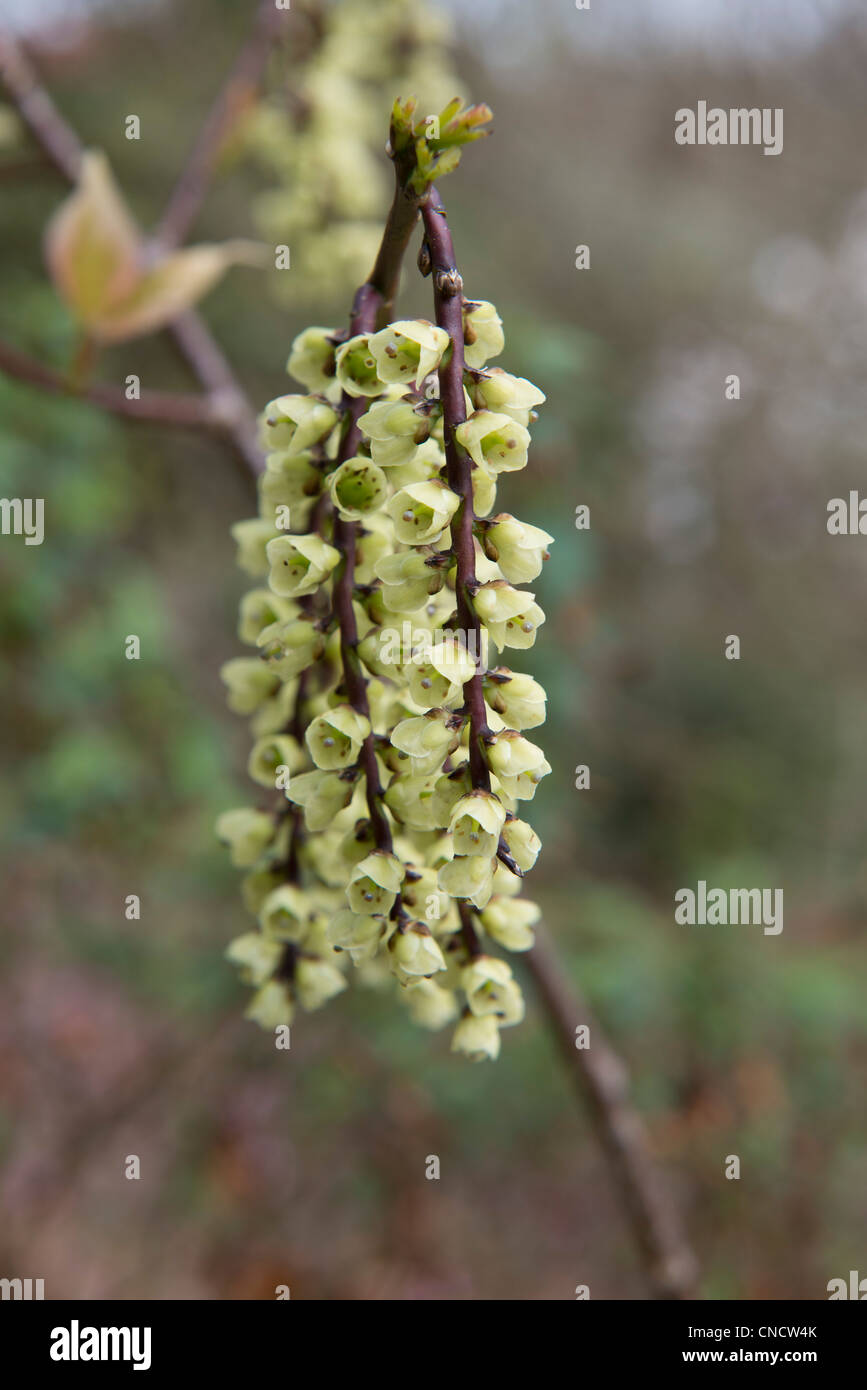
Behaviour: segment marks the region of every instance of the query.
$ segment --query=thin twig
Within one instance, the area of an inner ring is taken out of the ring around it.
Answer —
[[[275,6],[274,0],[260,0],[253,32],[238,55],[200,130],[186,164],[173,189],[154,236],[154,242],[164,250],[174,249],[185,242],[207,194],[224,143],[260,86],[272,46],[287,12]]]
[[[265,464],[257,442],[256,414],[224,354],[197,313],[190,310],[170,325],[169,331],[184,359],[200,384],[212,399],[215,415],[223,420],[222,430],[233,446],[236,455],[246,469],[258,476]],[[76,133],[64,118],[37,76],[19,43],[11,34],[0,32],[0,76],[22,119],[57,171],[70,183],[77,183],[84,147]]]
[[[0,341],[0,372],[54,394],[83,399],[114,415],[133,421],[210,430],[222,433],[227,423],[212,400],[205,395],[159,392],[143,392],[138,399],[128,399],[122,389],[101,383],[77,384],[68,378]]]
[[[674,1211],[662,1191],[650,1150],[645,1126],[630,1100],[627,1068],[606,1041],[579,992],[569,982],[546,933],[537,927],[536,944],[524,958],[566,1065],[587,1103],[610,1164],[656,1297],[663,1299],[688,1299],[694,1296],[698,1265]],[[583,1023],[589,1027],[589,1047],[576,1047],[576,1028]]]

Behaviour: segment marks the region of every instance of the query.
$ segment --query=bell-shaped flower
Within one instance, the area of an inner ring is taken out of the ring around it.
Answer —
[[[392,731],[391,742],[393,747],[411,758],[413,775],[429,775],[439,770],[448,755],[458,747],[459,733],[446,722],[445,711],[432,711],[427,714],[408,718],[399,722]]]
[[[326,645],[326,638],[311,618],[300,617],[286,622],[277,622],[262,629],[257,640],[263,660],[272,671],[283,680],[289,680],[323,656]]]
[[[269,585],[278,596],[291,598],[313,593],[339,563],[341,553],[316,534],[275,537],[266,547],[268,560],[270,566]]]
[[[268,519],[254,518],[233,524],[230,529],[231,534],[237,545],[236,562],[238,567],[254,579],[268,573],[267,544],[275,535],[276,526]]]
[[[291,520],[294,510],[319,494],[322,487],[322,474],[312,461],[312,455],[308,452],[293,454],[286,450],[271,452],[266,457],[266,467],[259,480],[260,511],[264,519],[268,520],[277,531],[291,529],[284,523],[288,511]]]
[[[292,884],[284,883],[272,891],[265,900],[259,914],[260,925],[265,936],[276,941],[301,943],[307,934],[311,912],[311,902],[301,889]]]
[[[420,390],[425,377],[437,368],[449,343],[448,333],[424,319],[397,321],[372,336],[369,341],[370,350],[376,361],[377,372],[382,381],[390,383],[414,383],[416,390]]]
[[[360,429],[370,442],[370,452],[375,463],[382,468],[404,466],[412,460],[419,444],[426,440],[430,432],[431,424],[428,408],[406,401],[376,401],[358,421]]]
[[[259,986],[269,979],[276,969],[282,954],[282,946],[279,941],[267,939],[260,931],[251,931],[233,940],[226,949],[225,956],[230,962],[239,967],[242,980],[247,984]]]
[[[430,557],[414,551],[384,555],[374,563],[374,573],[382,582],[383,597],[387,607],[394,613],[414,613],[423,606],[428,596],[439,591],[445,581],[445,567],[430,564]]]
[[[464,685],[476,674],[476,662],[456,633],[448,632],[436,641],[428,639],[415,651],[407,668],[411,697],[423,708],[444,707],[462,698]]]
[[[500,354],[505,346],[505,340],[502,328],[502,322],[493,304],[486,301],[467,301],[464,306],[463,318],[464,340],[464,358],[467,366],[476,369],[482,369],[489,359]]]
[[[409,1014],[413,1022],[420,1026],[434,1031],[439,1029],[454,1018],[457,1012],[457,1000],[453,991],[442,987],[432,979],[421,977],[416,977],[407,983],[402,995],[407,1004]]]
[[[259,658],[238,657],[225,662],[220,669],[220,677],[228,689],[227,704],[232,711],[241,715],[251,715],[262,703],[274,694],[279,684],[278,678]]]
[[[474,513],[481,518],[488,515],[496,503],[497,487],[497,474],[493,469],[475,464],[471,472],[471,479]]]
[[[467,451],[477,466],[500,472],[520,470],[526,465],[530,440],[529,431],[506,414],[483,410],[472,413],[468,420],[456,426],[455,435],[458,441]]]
[[[325,439],[331,432],[338,420],[338,413],[330,404],[316,397],[297,394],[289,394],[274,399],[266,406],[262,416],[267,442],[267,451],[283,451],[292,456],[311,449]]]
[[[386,500],[389,488],[384,472],[371,459],[360,456],[344,461],[329,477],[329,492],[334,505],[343,519],[352,521],[359,520],[369,513],[378,510]]]
[[[382,918],[377,916],[359,915],[348,909],[340,909],[328,924],[328,939],[335,949],[346,952],[356,966],[374,958],[377,953],[386,929]]]
[[[279,1026],[287,1026],[291,1024],[294,1014],[293,1004],[287,986],[279,980],[270,980],[257,991],[245,1012],[245,1018],[254,1022],[267,1031],[272,1031]]]
[[[548,558],[548,548],[553,542],[553,537],[542,529],[519,521],[508,514],[501,513],[484,529],[483,546],[487,557],[497,563],[504,578],[514,584],[526,583],[536,578],[541,571],[544,560]]]
[[[296,606],[292,601],[280,598],[267,589],[259,588],[248,591],[240,601],[239,612],[238,635],[241,641],[251,645],[255,645],[262,630],[275,623],[288,621],[297,611]]]
[[[380,851],[374,851],[354,866],[346,892],[348,904],[351,910],[359,915],[371,915],[386,916],[390,911],[402,883],[404,871],[402,863],[395,855]]]
[[[487,902],[492,892],[494,871],[496,860],[480,855],[457,855],[439,868],[438,879],[440,888],[454,898],[465,899],[480,907]]]
[[[515,376],[498,368],[488,368],[485,374],[474,382],[471,389],[473,404],[479,409],[508,414],[513,420],[527,427],[533,408],[543,403],[546,398],[543,392],[527,379]]]
[[[546,693],[543,687],[527,674],[513,672],[505,667],[498,667],[484,676],[484,691],[487,705],[503,719],[506,726],[519,731],[536,727],[544,723],[546,710]]]
[[[498,798],[490,792],[482,790],[474,790],[455,804],[450,817],[449,829],[452,834],[456,854],[466,856],[481,855],[489,858],[496,855],[500,837],[506,818],[506,812]]]
[[[495,1016],[500,1027],[513,1025],[521,1021],[524,1015],[524,1001],[519,987],[513,978],[511,967],[503,960],[487,956],[479,956],[463,969],[461,976],[461,986],[465,992],[470,1010],[476,1017]]]
[[[492,897],[480,914],[480,921],[485,930],[497,944],[508,950],[518,952],[529,950],[534,945],[535,937],[532,928],[540,919],[541,911],[537,904],[520,897],[511,898],[498,895]]]
[[[500,1049],[500,1037],[496,1017],[492,1014],[477,1016],[469,1012],[458,1022],[452,1039],[451,1050],[462,1054],[472,1061],[494,1060],[498,1057]]]
[[[217,838],[229,847],[231,860],[236,867],[251,867],[262,855],[273,839],[275,827],[272,815],[249,808],[238,808],[223,813],[219,817],[215,826]]]
[[[306,1011],[314,1011],[347,988],[347,982],[341,971],[332,963],[323,959],[302,957],[297,963],[293,983],[295,992],[299,1005]]]
[[[335,772],[317,771],[302,773],[292,778],[285,794],[288,800],[303,807],[306,827],[311,831],[324,830],[330,826],[338,812],[348,805],[352,797],[353,785]]]
[[[306,759],[296,739],[288,734],[271,734],[257,740],[254,744],[248,760],[248,774],[252,780],[269,789],[285,788],[291,775],[305,767]]]
[[[523,873],[529,872],[534,866],[541,848],[541,840],[529,824],[517,818],[508,820],[503,830],[503,836],[509,853]]]
[[[286,367],[287,372],[310,392],[324,393],[335,379],[335,346],[332,340],[335,330],[314,326],[302,331],[293,341]]]
[[[327,771],[340,770],[356,763],[363,744],[370,732],[370,723],[366,716],[359,713],[346,703],[330,709],[312,720],[306,731],[305,740],[312,759],[318,768]]]
[[[532,799],[540,781],[552,770],[541,749],[518,733],[507,730],[495,735],[487,747],[486,754],[489,767],[498,779],[506,795],[519,799]]]
[[[501,650],[505,647],[525,649],[534,645],[537,630],[545,620],[545,613],[534,600],[534,594],[516,589],[503,581],[491,581],[478,589],[474,596],[474,607],[479,616],[483,620],[493,642]]]
[[[335,354],[336,377],[343,390],[351,397],[376,396],[381,394],[384,384],[377,371],[377,364],[371,349],[369,335],[361,334],[352,337],[338,347]]]
[[[419,921],[411,921],[401,930],[396,931],[390,938],[388,947],[397,978],[404,982],[413,977],[429,977],[446,969],[446,964],[440,947],[427,926]]]
[[[438,540],[460,504],[460,498],[441,480],[430,480],[412,484],[398,491],[388,503],[387,509],[393,520],[397,540],[403,544],[420,545]]]

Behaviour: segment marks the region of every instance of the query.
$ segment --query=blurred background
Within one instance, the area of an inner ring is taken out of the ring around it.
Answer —
[[[867,23],[861,3],[666,3],[490,0],[453,9],[454,43],[435,79],[493,107],[496,129],[443,185],[467,293],[497,303],[508,339],[500,364],[547,391],[529,467],[501,489],[500,504],[558,537],[536,593],[549,617],[528,663],[550,694],[543,744],[554,769],[532,807],[545,848],[531,882],[567,968],[632,1070],[635,1096],[700,1258],[704,1299],[812,1299],[865,1260],[865,912],[867,541],[827,535],[827,501],[861,485],[867,421],[867,173],[864,166]],[[535,1001],[496,1065],[469,1066],[448,1054],[448,1036],[417,1031],[390,997],[356,990],[294,1025],[288,1054],[240,1016],[247,997],[221,953],[246,924],[236,874],[212,835],[217,813],[246,799],[247,727],[225,709],[219,665],[238,653],[232,521],[253,514],[249,486],[220,441],[116,420],[0,376],[0,496],[46,498],[45,544],[0,539],[4,862],[0,1042],[1,1274],[45,1277],[48,1298],[273,1298],[277,1283],[304,1299],[567,1299],[585,1282],[594,1298],[646,1298],[646,1286],[589,1117],[575,1098]],[[137,217],[152,226],[252,20],[254,5],[220,0],[99,5],[0,0],[0,24],[19,32],[52,95],[87,145],[104,149]],[[0,337],[62,370],[75,348],[76,329],[44,270],[41,232],[67,189],[0,105]],[[196,241],[263,235],[285,215],[293,256],[305,254],[303,219],[290,197],[297,168],[281,126],[303,90],[303,52],[288,47],[269,68],[266,105],[241,120],[194,230]],[[282,390],[290,339],[307,323],[344,323],[350,277],[238,269],[205,300],[202,311],[257,407]],[[676,927],[673,893],[697,882],[785,889],[785,929]],[[707,104],[785,108],[784,152],[675,145],[674,110]],[[164,333],[121,345],[100,358],[98,379],[188,390],[190,381]],[[369,141],[380,218],[388,205],[387,106],[405,84],[386,73],[367,84],[379,130]],[[410,262],[405,309],[429,312]],[[141,636],[142,661],[123,659],[128,633]],[[124,1179],[125,1155],[141,1156],[141,1181]],[[726,635],[740,635],[741,661],[723,659]],[[440,1156],[442,1180],[424,1180],[426,1155]],[[125,920],[124,899],[141,895],[141,921]],[[574,530],[576,505],[590,506],[590,532]],[[574,790],[576,765],[590,765],[591,789]],[[141,116],[142,139],[124,138],[127,114]],[[368,218],[334,199],[329,218]],[[741,376],[741,400],[725,400],[728,374]],[[576,245],[590,246],[591,269],[575,270]],[[724,1180],[729,1154],[741,1157],[741,1180]],[[425,65],[408,63],[425,105]]]

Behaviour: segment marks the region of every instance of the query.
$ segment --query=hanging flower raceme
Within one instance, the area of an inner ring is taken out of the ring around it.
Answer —
[[[397,103],[392,129],[392,155],[416,194],[426,229],[421,268],[433,273],[433,318],[377,323],[378,302],[356,311],[347,334],[314,326],[292,345],[288,368],[309,393],[283,395],[264,408],[261,425],[267,465],[261,480],[259,517],[235,526],[240,565],[256,584],[242,600],[238,633],[252,654],[227,661],[222,672],[232,710],[251,719],[250,779],[272,795],[221,816],[217,830],[245,874],[243,900],[259,924],[233,941],[227,954],[254,992],[247,1015],[268,1029],[289,1023],[296,1008],[316,1009],[345,988],[349,972],[369,984],[391,979],[414,1021],[433,1030],[454,1022],[453,1050],[475,1059],[497,1057],[501,1031],[524,1017],[520,987],[499,952],[530,950],[539,909],[520,895],[522,877],[535,863],[541,844],[522,811],[551,767],[525,732],[544,722],[545,693],[530,674],[487,664],[489,651],[532,647],[545,615],[523,584],[537,579],[552,539],[547,533],[504,512],[491,516],[504,475],[526,465],[534,409],[545,399],[532,383],[488,364],[505,347],[500,317],[491,303],[463,298],[437,196],[418,171],[443,167],[443,155],[478,135],[486,109],[451,104],[441,113],[439,138],[428,140],[408,103]]]

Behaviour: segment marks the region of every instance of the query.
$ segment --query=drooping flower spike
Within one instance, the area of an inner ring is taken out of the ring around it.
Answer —
[[[309,394],[286,394],[265,406],[261,428],[268,462],[260,486],[260,516],[234,527],[241,565],[256,583],[242,601],[239,634],[255,654],[227,662],[222,671],[233,710],[252,719],[251,779],[274,793],[270,803],[226,812],[217,826],[237,865],[247,870],[243,898],[259,924],[233,941],[227,954],[254,992],[247,1015],[268,1029],[291,1022],[295,1008],[316,1009],[345,988],[348,973],[374,984],[391,977],[413,1020],[434,1030],[454,1021],[453,1050],[476,1060],[499,1055],[501,1029],[519,1023],[525,1010],[519,986],[499,951],[529,950],[539,909],[518,894],[536,860],[541,844],[522,811],[551,767],[526,732],[544,722],[545,693],[531,675],[488,664],[489,652],[532,647],[545,616],[532,594],[520,586],[538,577],[552,537],[502,511],[488,518],[505,475],[526,465],[533,411],[545,398],[533,384],[488,363],[505,348],[501,320],[491,302],[465,299],[433,174],[453,167],[461,145],[483,133],[486,108],[462,108],[458,101],[442,111],[437,139],[429,138],[411,103],[396,103],[390,140],[400,184],[414,191],[425,228],[420,267],[433,278],[433,318],[379,323],[384,296],[360,291],[348,333],[308,328],[293,343],[288,368]]]

